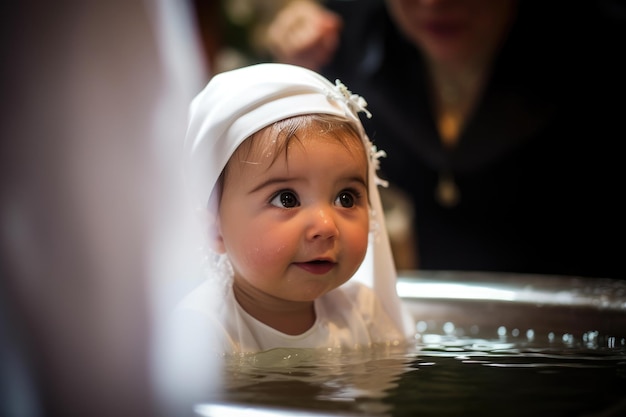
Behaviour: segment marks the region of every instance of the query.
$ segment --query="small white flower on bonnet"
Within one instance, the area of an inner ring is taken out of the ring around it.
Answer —
[[[335,95],[334,94],[333,98],[341,100],[343,99],[349,107],[355,114],[361,111],[365,113],[368,118],[372,117],[371,113],[366,109],[367,103],[365,99],[361,96],[353,93],[338,79],[336,79],[335,84],[333,91],[339,93],[339,96]]]

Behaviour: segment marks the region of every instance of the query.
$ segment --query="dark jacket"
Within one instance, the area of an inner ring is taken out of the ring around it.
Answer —
[[[624,126],[626,118],[623,57],[625,52],[621,10],[609,10],[603,2],[585,4],[585,10],[559,10],[545,2],[521,1],[515,25],[499,55],[481,101],[462,132],[457,148],[446,152],[439,139],[427,93],[427,82],[421,52],[399,33],[389,17],[383,1],[364,0],[327,2],[327,6],[345,16],[342,40],[333,62],[321,72],[333,81],[339,77],[352,92],[364,96],[374,117],[362,120],[372,141],[389,155],[381,161],[381,175],[409,194],[415,211],[419,269],[496,271],[623,278],[620,259],[623,234],[623,164],[620,150],[626,136]],[[461,201],[454,207],[444,207],[435,200],[435,190],[441,175],[449,173],[460,190]]]

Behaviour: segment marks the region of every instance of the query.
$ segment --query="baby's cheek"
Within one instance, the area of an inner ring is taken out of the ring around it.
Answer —
[[[354,244],[350,245],[350,249],[352,252],[354,257],[362,260],[365,256],[367,250],[368,244],[368,233],[367,232],[359,234],[361,235],[353,239]]]
[[[282,242],[271,237],[267,237],[262,239],[258,238],[251,238],[246,242],[245,259],[246,267],[264,270],[268,270],[279,267],[285,262],[286,250],[285,251],[286,245]]]

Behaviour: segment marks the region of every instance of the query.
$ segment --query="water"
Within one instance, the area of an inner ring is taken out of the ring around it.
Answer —
[[[592,333],[574,340],[566,335],[536,338],[526,336],[512,340],[501,335],[493,339],[482,339],[432,334],[421,335],[413,347],[382,347],[348,352],[278,349],[229,361],[224,372],[223,390],[195,408],[197,415],[208,416],[242,415],[253,416],[331,415],[380,416],[626,416],[626,339]]]
[[[356,351],[274,350],[226,362],[219,392],[210,393],[194,410],[196,416],[297,417],[362,416],[374,417],[477,416],[626,417],[626,281],[481,273],[421,271],[417,274],[399,278],[398,291],[416,320],[418,336],[413,345],[402,347],[378,347]]]

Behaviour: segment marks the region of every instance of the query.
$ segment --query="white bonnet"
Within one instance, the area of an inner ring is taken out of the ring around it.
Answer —
[[[244,140],[256,132],[273,123],[295,115],[318,113],[338,115],[355,124],[362,133],[366,146],[370,145],[357,115],[357,111],[365,111],[366,101],[360,97],[352,94],[338,80],[335,86],[321,75],[305,68],[291,65],[274,63],[262,63],[217,74],[212,78],[204,89],[195,97],[190,106],[189,124],[185,142],[185,162],[186,178],[195,204],[206,204],[216,181],[231,155]]]

